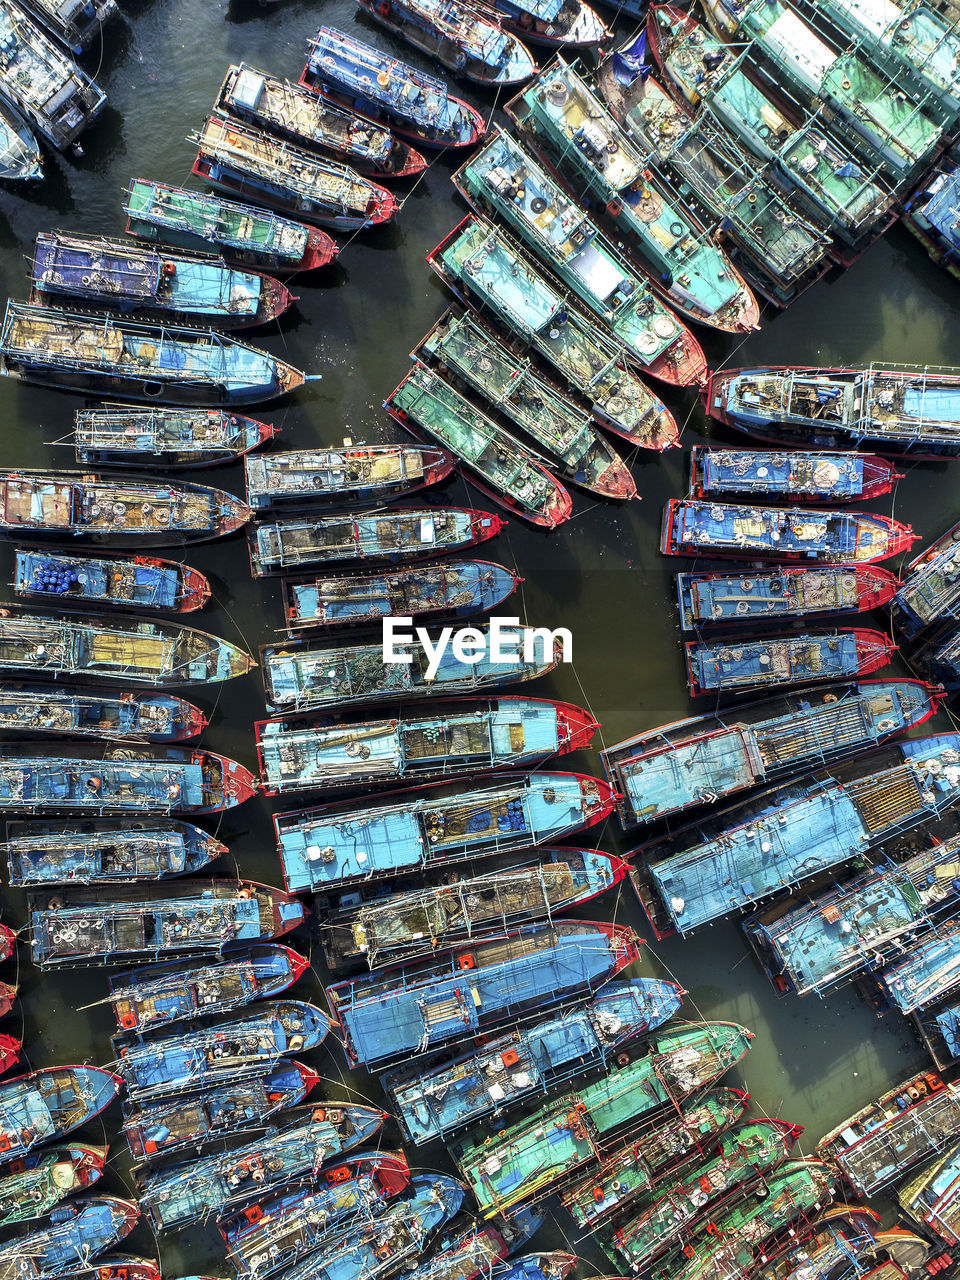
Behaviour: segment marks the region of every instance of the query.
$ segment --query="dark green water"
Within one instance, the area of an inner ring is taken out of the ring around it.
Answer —
[[[268,10],[234,0],[124,0],[124,19],[109,29],[98,78],[110,97],[107,112],[85,139],[82,160],[48,157],[46,181],[27,197],[0,190],[0,293],[25,296],[24,261],[37,230],[54,227],[112,235],[122,233],[121,196],[131,176],[186,181],[195,153],[185,137],[202,123],[229,62],[241,60],[296,80],[303,64],[307,37],[320,22],[345,26],[376,42],[388,39],[356,16],[350,0],[293,1]],[[672,594],[672,575],[681,564],[662,559],[657,548],[662,504],[685,486],[686,454],[631,459],[643,501],[616,508],[576,495],[574,519],[549,537],[513,522],[487,552],[524,574],[519,608],[529,622],[572,628],[575,663],[534,685],[531,694],[586,703],[600,720],[605,744],[689,713]],[[278,447],[394,438],[396,430],[379,406],[408,370],[408,354],[448,303],[444,291],[423,262],[424,255],[466,212],[448,181],[453,163],[440,159],[407,197],[397,226],[354,239],[328,276],[294,283],[300,306],[279,330],[252,338],[324,380],[262,415],[283,427]],[[892,1016],[881,1020],[845,990],[831,998],[777,1001],[733,925],[721,923],[688,939],[648,947],[641,971],[673,976],[689,991],[686,1015],[738,1019],[757,1033],[741,1074],[759,1109],[807,1126],[801,1146],[809,1152],[821,1134],[924,1061],[919,1044]],[[845,273],[821,281],[784,315],[765,315],[763,330],[742,344],[701,334],[712,363],[861,363],[871,359],[958,364],[957,285],[936,270],[906,233],[896,228]],[[68,1061],[110,1062],[110,1020],[102,1009],[77,1012],[106,991],[105,975],[96,969],[40,978],[20,952],[24,1052],[32,1067]],[[193,549],[187,558],[212,578],[216,599],[196,623],[254,648],[271,640],[282,619],[277,588],[251,580],[242,539]],[[72,465],[72,451],[45,445],[66,435],[78,398],[0,380],[2,465]],[[960,516],[956,464],[917,464],[880,508],[910,522],[929,541]],[[207,745],[255,766],[252,721],[265,713],[257,676],[194,699],[212,715]],[[280,881],[268,801],[258,801],[227,817],[218,830],[243,874],[272,884]],[[164,1274],[225,1270],[212,1226],[163,1241]],[[328,1097],[352,1087],[358,1097],[378,1098],[375,1083],[361,1071],[345,1078],[340,1055],[325,1050],[309,1059],[328,1077]],[[691,393],[667,396],[684,429],[684,447],[724,436],[707,425]],[[593,906],[593,913],[644,927],[631,891]],[[443,493],[450,503],[485,504],[470,482],[457,478]],[[240,492],[243,475],[238,468],[207,472],[210,482]],[[116,1145],[108,1190],[122,1191],[128,1164]],[[23,924],[23,900],[6,890],[3,920]],[[613,824],[588,838],[613,851],[619,844]],[[295,994],[323,1002],[317,978],[301,983]],[[599,772],[598,760],[588,754],[563,765]],[[143,1227],[132,1241],[143,1254],[156,1252]],[[442,1166],[442,1153],[428,1148],[418,1165]],[[9,584],[12,556],[4,544],[0,573]],[[398,46],[397,55],[417,63],[417,54]]]

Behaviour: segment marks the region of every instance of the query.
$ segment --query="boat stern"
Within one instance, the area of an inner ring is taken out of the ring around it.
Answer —
[[[575,752],[588,749],[596,732],[600,729],[600,724],[588,711],[573,704],[556,702],[558,738],[558,750],[563,753]]]
[[[188,566],[184,566],[182,577],[182,589],[180,607],[178,612],[192,612],[202,609],[209,601],[211,594],[211,588],[208,578],[198,570]]]

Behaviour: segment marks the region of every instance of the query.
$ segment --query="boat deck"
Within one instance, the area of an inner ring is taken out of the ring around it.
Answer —
[[[750,730],[734,725],[704,738],[693,738],[674,747],[665,743],[661,750],[644,755],[635,761],[625,761],[618,770],[618,784],[625,789],[633,822],[651,822],[663,815],[701,804],[708,804],[716,797],[752,786],[764,778],[764,768]]]
[[[307,249],[309,232],[302,224],[286,220],[267,210],[223,200],[217,196],[138,179],[133,179],[123,208],[130,218],[191,233],[202,239],[257,253],[280,256],[294,265],[302,260]]]
[[[685,629],[693,630],[706,623],[760,619],[772,621],[804,613],[828,613],[857,610],[858,598],[856,570],[840,567],[805,570],[802,576],[795,574],[752,573],[748,578],[739,574],[717,575],[679,574],[677,585]]]
[[[878,1121],[866,1120],[867,1130],[861,1137],[858,1128],[847,1132],[853,1144],[836,1151],[836,1160],[845,1176],[861,1194],[872,1195],[900,1176],[913,1165],[934,1155],[960,1134],[960,1096],[948,1086],[907,1109]]]
[[[941,926],[914,946],[909,955],[899,963],[884,970],[881,980],[886,997],[904,1014],[931,1006],[952,994],[960,983],[960,935],[955,926],[947,924]]]

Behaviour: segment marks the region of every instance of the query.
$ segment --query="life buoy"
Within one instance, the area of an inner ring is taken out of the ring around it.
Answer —
[[[254,1224],[260,1221],[264,1217],[262,1207],[255,1203],[244,1210],[244,1214],[247,1220],[250,1224]]]
[[[237,895],[241,899],[252,899],[253,895],[253,891],[247,888],[242,888]]]
[[[120,1024],[123,1029],[129,1030],[135,1028],[137,1024],[137,1017],[131,1012],[124,1012],[120,1017]]]
[[[388,16],[391,10],[391,5],[390,0],[380,0],[377,6],[377,12],[382,16]]]
[[[318,1108],[313,1111],[312,1120],[319,1123],[326,1119],[326,1111],[322,1108]]]

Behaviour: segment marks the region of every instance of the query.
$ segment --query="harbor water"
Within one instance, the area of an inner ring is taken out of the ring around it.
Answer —
[[[108,94],[108,108],[82,140],[82,157],[46,155],[46,179],[28,191],[0,190],[0,280],[3,296],[25,297],[25,265],[38,229],[122,235],[124,190],[133,176],[186,183],[195,153],[186,135],[202,126],[229,63],[240,61],[297,80],[309,38],[320,23],[343,27],[387,48],[392,39],[359,15],[350,0],[290,0],[266,8],[249,0],[122,0],[123,15],[84,63]],[[668,392],[664,397],[683,429],[680,449],[662,455],[629,453],[641,500],[615,506],[575,491],[573,519],[549,535],[512,521],[482,553],[517,570],[525,582],[511,603],[529,624],[571,629],[574,661],[530,687],[530,694],[582,703],[601,721],[597,747],[711,707],[709,698],[692,705],[686,692],[672,575],[690,562],[663,559],[657,547],[665,500],[685,492],[689,446],[734,438],[705,418],[693,392]],[[397,224],[352,237],[333,268],[291,282],[300,300],[289,316],[249,339],[321,378],[282,403],[250,411],[281,428],[274,448],[397,440],[400,434],[380,404],[408,372],[409,353],[451,301],[423,257],[467,211],[448,180],[458,160],[441,156],[406,190]],[[800,1148],[809,1153],[822,1133],[928,1061],[919,1043],[895,1013],[879,1016],[847,986],[832,996],[778,999],[734,923],[724,922],[681,939],[647,945],[640,972],[674,978],[688,991],[685,1016],[737,1020],[757,1034],[734,1082],[749,1088],[755,1114],[771,1114],[805,1126]],[[782,315],[764,308],[762,329],[744,339],[698,332],[713,368],[725,364],[863,364],[872,360],[960,365],[960,286],[930,263],[921,246],[897,225],[844,272],[831,272]],[[95,1004],[107,991],[104,971],[92,969],[40,976],[20,946],[20,977],[25,1059],[33,1067],[70,1062],[109,1064],[112,1014]],[[185,558],[211,578],[214,600],[192,623],[251,649],[275,641],[283,618],[278,584],[252,580],[244,538],[192,547]],[[72,467],[73,450],[62,445],[82,398],[0,379],[0,465]],[[913,524],[926,544],[960,517],[960,462],[905,463],[906,478],[873,508]],[[203,744],[256,768],[252,722],[265,715],[262,685],[257,671],[245,678],[189,693],[212,720]],[[216,833],[231,849],[216,871],[281,884],[270,813],[297,803],[257,799],[223,817]],[[164,1275],[226,1271],[213,1224],[161,1241]],[[361,1071],[349,1073],[335,1044],[305,1056],[323,1075],[322,1094],[381,1101],[376,1082]],[[584,914],[632,924],[650,941],[651,936],[630,887],[591,904]],[[490,506],[466,478],[458,475],[433,496],[451,504]],[[575,842],[614,851],[630,848],[614,820]],[[242,493],[241,466],[193,472],[190,478]],[[325,974],[316,948],[313,968],[293,994],[319,1002]],[[104,1190],[122,1191],[129,1165],[115,1142]],[[23,896],[5,886],[3,921],[15,927],[26,920]],[[502,98],[469,89],[464,95],[500,121]],[[595,753],[565,758],[559,767],[600,773]],[[12,543],[0,544],[0,577],[12,581]],[[447,1168],[441,1149],[429,1148],[412,1162]],[[155,1253],[143,1225],[129,1241],[137,1253]],[[415,51],[394,45],[397,56],[428,68]],[[946,712],[920,732],[951,727]],[[397,1146],[397,1132],[387,1128],[383,1145]],[[106,1114],[106,1129],[116,1126],[116,1108]]]

